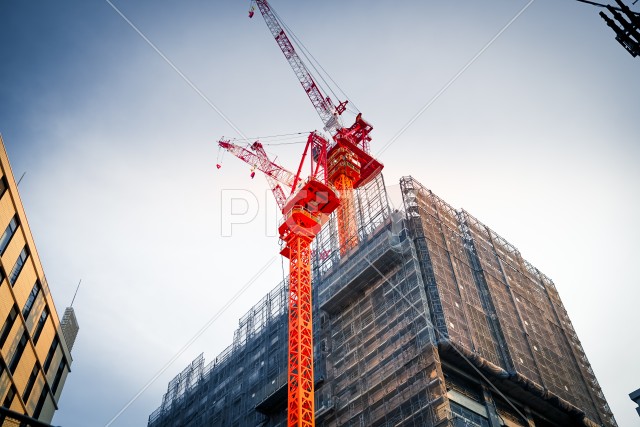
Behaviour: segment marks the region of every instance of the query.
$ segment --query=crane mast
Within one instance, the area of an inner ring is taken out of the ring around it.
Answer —
[[[281,254],[289,259],[288,336],[288,426],[311,427],[315,426],[313,358],[312,298],[311,243],[329,216],[339,206],[339,200],[334,190],[327,183],[327,141],[313,131],[309,136],[296,176],[269,159],[262,145],[256,141],[251,146],[253,152],[225,140],[220,140],[218,145],[264,173],[270,182],[274,195],[283,214],[283,220],[278,229],[280,237],[284,244]],[[311,176],[301,181],[300,176],[306,157],[310,151]],[[292,189],[289,197],[285,196],[281,184]]]

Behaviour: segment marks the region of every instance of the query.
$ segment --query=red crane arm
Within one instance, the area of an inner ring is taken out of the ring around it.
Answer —
[[[257,141],[253,143],[251,147],[255,152],[250,151],[244,148],[234,144],[227,140],[219,140],[218,145],[245,162],[259,170],[265,174],[280,210],[284,207],[287,197],[280,183],[293,190],[293,186],[296,179],[292,173],[271,161],[268,157],[261,143]]]
[[[307,155],[310,151],[311,177],[324,183],[328,183],[327,172],[327,160],[328,142],[320,135],[314,131],[309,134],[307,141],[299,166],[296,176],[296,184],[299,179]]]
[[[267,0],[256,0],[259,9],[269,29],[302,86],[312,103],[325,126],[325,130],[333,135],[342,126],[339,120],[339,116],[345,109],[346,101],[339,104],[336,108],[328,97],[325,97],[317,86],[310,73],[295,50],[279,21],[268,4]]]
[[[248,164],[263,172],[266,175],[285,185],[291,189],[295,180],[295,176],[291,172],[271,161],[267,156],[263,148],[261,143],[257,141],[253,143],[251,147],[255,153],[232,143],[227,140],[220,140],[218,144],[220,146]]]

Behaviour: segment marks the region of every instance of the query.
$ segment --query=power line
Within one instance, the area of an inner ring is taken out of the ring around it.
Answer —
[[[611,17],[603,11],[599,12],[599,15],[616,34],[615,40],[621,45],[634,57],[640,56],[640,15],[630,10],[628,6],[620,0],[615,0],[619,8],[608,5],[606,7],[607,11],[611,14]],[[623,14],[619,13],[620,10]]]
[[[303,141],[284,142],[265,143],[262,144],[266,146],[271,146],[288,145],[301,144],[306,143],[306,140],[301,140]]]
[[[615,10],[619,11],[623,11],[623,9],[619,7],[613,6],[608,5],[588,0],[575,0],[575,1],[584,3],[603,8],[607,8],[608,7],[612,8]],[[640,16],[640,12],[631,11],[631,13],[637,15],[635,16]],[[635,4],[635,3],[636,2],[632,3]]]
[[[193,343],[204,334],[207,329],[239,298],[244,292],[248,290],[276,259],[276,256],[274,256],[235,294],[202,326],[200,330],[185,343],[182,348],[169,359],[162,368],[159,369],[155,374],[121,409],[104,427],[109,427],[157,380],[182,354],[186,352]]]

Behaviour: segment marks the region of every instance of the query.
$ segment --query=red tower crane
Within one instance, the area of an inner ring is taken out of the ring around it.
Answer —
[[[264,173],[268,180],[277,203],[283,215],[283,220],[278,230],[281,239],[285,244],[281,254],[289,259],[288,344],[288,426],[315,426],[313,357],[312,300],[311,243],[329,216],[339,206],[339,200],[335,192],[327,182],[327,141],[313,131],[309,136],[296,175],[269,159],[261,143],[257,141],[251,145],[251,151],[225,140],[219,140],[219,146]],[[311,173],[307,179],[301,180],[301,172],[308,153]],[[289,195],[285,193],[283,186],[289,190]]]
[[[331,99],[324,95],[294,48],[280,21],[266,0],[254,0],[258,7],[269,29],[324,124],[324,130],[329,132],[333,141],[331,145],[315,132],[310,135],[296,176],[269,160],[261,144],[257,142],[251,145],[252,152],[222,140],[218,144],[261,171],[266,175],[284,219],[279,228],[280,239],[286,244],[281,253],[290,261],[289,294],[288,408],[288,427],[315,427],[313,353],[311,259],[311,243],[331,212],[336,211],[341,256],[345,255],[358,244],[353,191],[375,178],[384,166],[369,154],[370,133],[373,128],[358,114],[352,126],[346,128],[342,125],[340,115],[345,111],[348,100],[334,105]],[[300,174],[307,152],[310,152],[311,175],[305,182],[300,181]],[[292,189],[289,197],[285,195],[282,185]],[[249,18],[255,13],[252,5]]]
[[[329,183],[339,192],[341,201],[337,214],[340,248],[340,254],[344,255],[358,244],[357,238],[353,189],[358,188],[373,179],[382,170],[383,165],[369,154],[370,133],[373,128],[358,114],[352,127],[344,128],[339,117],[345,111],[348,100],[334,105],[331,99],[322,93],[305,64],[297,53],[285,31],[282,24],[266,0],[256,0],[257,5],[270,31],[309,98],[324,125],[324,129],[331,134],[334,142],[327,152],[328,174]]]

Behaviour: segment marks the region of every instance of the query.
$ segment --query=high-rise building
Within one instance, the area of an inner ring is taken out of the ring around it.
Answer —
[[[629,394],[630,399],[635,402],[638,406],[636,409],[636,410],[639,416],[640,414],[640,389],[639,389]]]
[[[314,344],[316,425],[321,426],[590,426],[617,426],[552,280],[522,258],[518,250],[466,211],[456,210],[409,176],[400,180],[404,209],[391,210],[381,176],[356,193],[357,213],[353,249],[341,254],[335,220],[328,221],[314,243],[313,263],[314,285]],[[287,374],[287,284],[285,279],[241,319],[231,345],[206,367],[202,355],[172,380],[159,408],[149,416],[149,427],[184,426],[286,426]]]
[[[54,414],[70,367],[72,359],[33,239],[1,136],[0,138],[0,357],[0,409],[5,409],[49,424]],[[0,425],[17,425],[6,416],[7,410],[0,411]]]
[[[73,307],[66,307],[61,324],[62,329],[65,340],[68,346],[69,351],[73,350],[72,349],[79,331],[79,327],[75,313]]]

